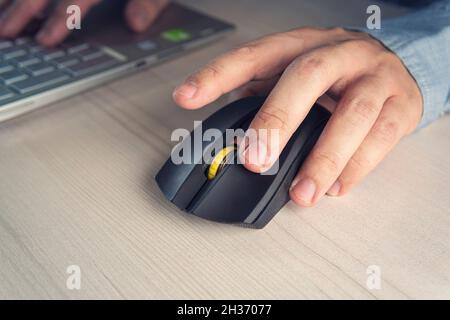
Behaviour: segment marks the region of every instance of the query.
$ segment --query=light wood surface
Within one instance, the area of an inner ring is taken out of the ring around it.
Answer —
[[[242,42],[263,34],[303,25],[345,25],[363,22],[368,1],[340,1],[221,1],[199,0],[188,2],[193,6],[234,22],[239,29],[223,41],[152,69],[117,81],[0,125],[0,298],[259,298],[263,299],[282,298],[450,298],[450,155],[449,151],[450,117],[444,117],[429,127],[404,139],[379,167],[351,195],[338,199],[326,198],[314,209],[300,209],[289,203],[265,229],[257,231],[209,222],[182,213],[165,201],[154,182],[154,177],[171,150],[170,133],[176,127],[192,128],[193,120],[202,119],[225,103],[225,99],[204,110],[191,112],[178,109],[171,100],[171,90],[186,75],[216,55]],[[77,264],[81,269],[81,290],[66,289],[66,267]],[[368,290],[366,270],[372,264],[381,268],[381,290]],[[396,12],[383,5],[383,17]]]

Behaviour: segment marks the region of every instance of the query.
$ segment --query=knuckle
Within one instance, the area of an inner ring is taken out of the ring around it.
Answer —
[[[368,39],[364,38],[355,38],[353,39],[347,40],[342,42],[341,44],[343,47],[347,52],[368,51],[373,49],[373,45]]]
[[[352,97],[347,100],[346,107],[348,111],[352,116],[356,118],[355,120],[356,124],[360,124],[361,121],[365,122],[370,121],[377,112],[378,108],[377,103],[372,100],[359,96],[355,96],[357,97]]]
[[[312,162],[319,166],[321,169],[325,169],[329,172],[334,173],[340,171],[342,160],[342,158],[338,153],[334,152],[323,152],[319,151],[312,154]]]
[[[332,30],[331,31],[335,32],[336,33],[342,34],[346,33],[345,34],[349,32],[344,28],[342,27],[334,27],[330,29]]]
[[[253,61],[256,56],[256,45],[254,44],[248,43],[246,45],[232,49],[229,53],[229,54],[237,59],[242,59],[246,61]]]
[[[337,35],[341,35],[348,34],[348,31],[346,30],[342,27],[330,27],[332,28],[328,28],[327,31],[332,34]]]
[[[302,74],[315,75],[319,76],[323,73],[326,65],[326,61],[321,55],[317,54],[308,54],[308,55],[298,58],[291,64],[290,69],[294,70],[295,73]]]
[[[311,33],[316,31],[319,29],[311,26],[305,26],[300,28],[295,29],[296,31],[303,32]]]
[[[380,70],[384,71],[387,74],[395,75],[397,78],[399,74],[397,70],[404,69],[403,63],[402,62],[400,58],[394,52],[386,50],[377,53],[377,59],[376,61],[378,62],[377,69],[384,68]]]
[[[308,26],[304,26],[306,27],[297,28],[287,31],[286,34],[296,37],[312,34],[320,30],[320,29],[314,27]]]
[[[365,156],[361,154],[357,153],[351,157],[349,161],[349,165],[354,169],[356,169],[357,172],[364,171],[368,168],[372,167],[373,165],[373,161],[366,156]],[[347,181],[347,183],[351,183],[354,179],[350,178]]]
[[[279,107],[272,106],[270,107],[262,108],[255,116],[256,120],[261,123],[265,127],[276,128],[282,131],[287,131],[288,113],[284,109]]]
[[[373,128],[373,133],[376,138],[388,144],[390,144],[400,138],[401,127],[399,122],[395,120],[382,119],[375,124]]]

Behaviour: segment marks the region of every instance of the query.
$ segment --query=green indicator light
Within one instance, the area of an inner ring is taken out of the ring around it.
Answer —
[[[162,38],[171,42],[180,42],[188,40],[192,38],[191,34],[188,32],[182,29],[171,29],[166,31],[161,34]]]

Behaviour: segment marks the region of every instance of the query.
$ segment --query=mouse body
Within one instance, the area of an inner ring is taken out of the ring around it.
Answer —
[[[172,152],[180,152],[179,147],[191,151],[189,163],[174,164],[172,157],[168,159],[156,176],[156,182],[166,198],[182,210],[200,217],[217,222],[236,224],[254,228],[263,228],[289,200],[289,189],[293,180],[301,165],[318,139],[330,116],[329,112],[319,105],[315,104],[305,119],[293,135],[282,152],[277,162],[278,169],[275,174],[263,175],[249,171],[243,165],[233,161],[229,164],[224,164],[220,171],[214,171],[214,178],[210,178],[213,163],[205,163],[204,154],[211,148],[216,147],[212,141],[202,141],[201,148],[194,146],[194,138],[196,129],[175,148]],[[265,101],[265,97],[248,97],[229,104],[212,115],[202,123],[202,130],[218,129],[225,135],[226,129],[247,129],[251,121]],[[217,142],[225,149],[232,143],[224,138]],[[223,150],[237,158],[237,152],[229,148]]]

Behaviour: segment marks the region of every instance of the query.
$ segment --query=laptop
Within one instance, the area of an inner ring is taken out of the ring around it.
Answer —
[[[20,38],[13,40],[0,40],[0,122],[7,120],[43,106],[102,84],[109,81],[148,67],[180,55],[189,50],[202,46],[234,29],[233,25],[173,2],[167,6],[147,32],[136,34],[128,29],[123,18],[123,6],[126,1],[120,0],[104,1],[90,12],[82,22],[81,30],[77,30],[63,43],[55,48],[47,49],[34,42],[32,35],[36,30],[40,23],[35,23]]]

